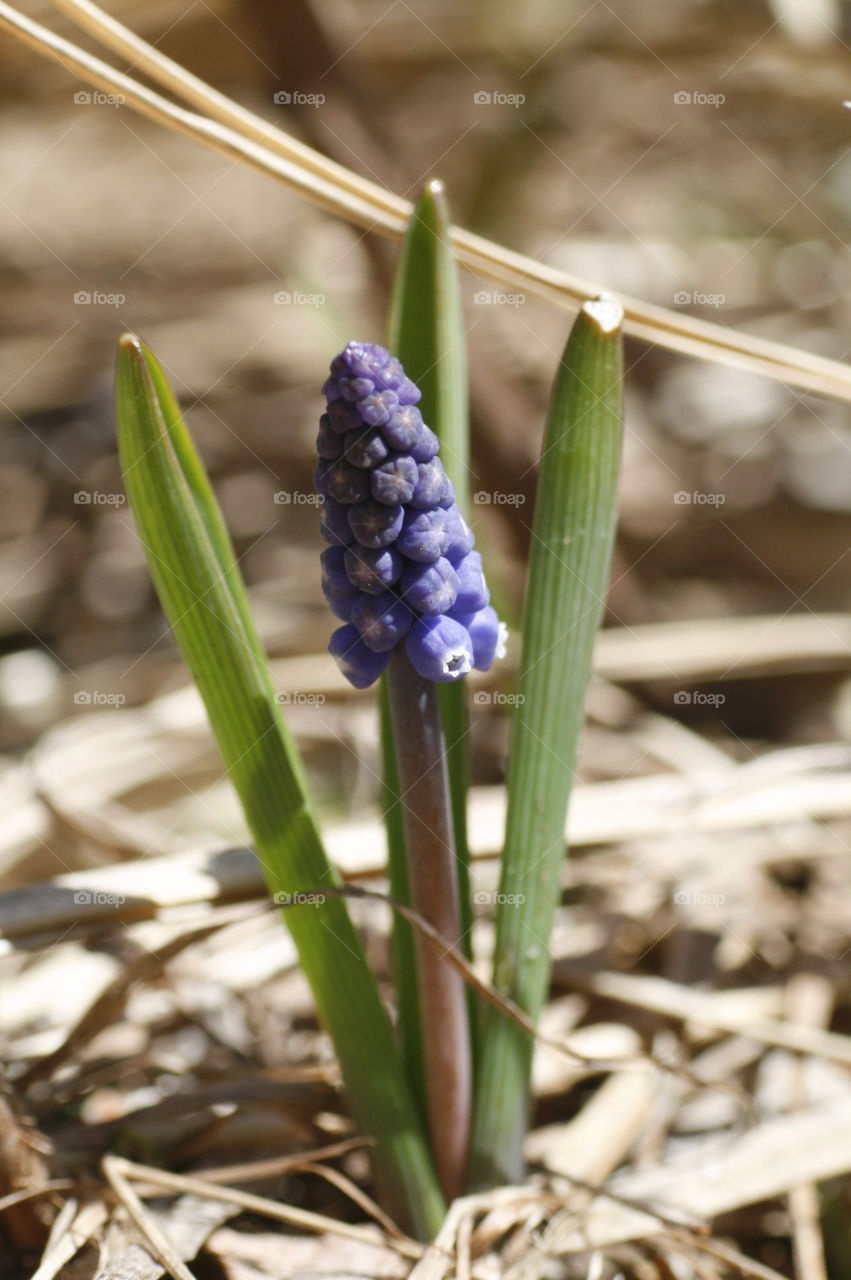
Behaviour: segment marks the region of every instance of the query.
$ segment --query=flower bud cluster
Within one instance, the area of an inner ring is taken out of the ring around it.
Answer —
[[[489,601],[480,554],[473,549],[474,536],[456,504],[454,490],[440,460],[438,440],[416,407],[422,395],[395,358],[380,346],[350,342],[331,364],[331,375],[322,388],[328,405],[319,422],[316,487],[324,497],[320,530],[328,545],[321,555],[323,594],[343,625],[334,632],[328,648],[354,687],[367,688],[383,673],[396,646],[403,642],[412,665],[423,678],[442,683],[454,682],[474,668],[485,671],[504,651],[505,631]]]

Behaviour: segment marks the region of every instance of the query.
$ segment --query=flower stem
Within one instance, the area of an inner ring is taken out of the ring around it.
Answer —
[[[445,750],[437,686],[417,674],[401,646],[396,649],[386,672],[406,838],[412,907],[443,936],[458,945],[461,933],[456,861]],[[463,980],[429,942],[418,936],[416,944],[430,1141],[439,1180],[448,1201],[460,1194],[465,1179],[471,1108],[471,1067],[468,1014]]]

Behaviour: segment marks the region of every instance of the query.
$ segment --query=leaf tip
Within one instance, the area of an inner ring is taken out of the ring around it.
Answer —
[[[583,304],[581,310],[595,325],[602,335],[611,335],[616,333],[620,330],[624,316],[623,308],[614,295],[607,293],[602,293],[598,297]]]

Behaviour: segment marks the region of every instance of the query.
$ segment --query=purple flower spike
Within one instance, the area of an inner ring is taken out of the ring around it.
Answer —
[[[459,586],[459,581],[455,571],[447,559],[441,557],[432,564],[408,563],[400,579],[400,591],[405,602],[416,612],[426,615],[436,615],[449,612],[455,603]]]
[[[398,406],[398,398],[392,390],[384,390],[358,399],[358,408],[362,421],[371,427],[378,427],[390,421],[391,417]]]
[[[410,630],[406,642],[406,653],[417,673],[425,679],[441,683],[451,683],[467,674],[473,667],[473,649],[469,634],[462,625],[448,616],[442,615],[434,617],[421,617],[416,620]]]
[[[344,559],[345,571],[351,584],[360,591],[374,595],[381,594],[399,580],[405,562],[394,546],[377,549],[368,549],[356,544],[346,550]]]
[[[369,494],[370,479],[368,472],[354,466],[343,458],[330,464],[327,475],[330,495],[340,503],[349,504],[365,501]]]
[[[364,689],[382,674],[393,649],[404,640],[408,657],[421,677],[444,684],[459,679],[475,666],[485,671],[504,648],[504,629],[490,605],[479,554],[472,551],[475,537],[456,506],[454,489],[438,456],[439,442],[416,406],[422,394],[384,347],[351,341],[331,364],[331,375],[323,388],[328,403],[317,435],[317,487],[325,496],[320,531],[329,546],[322,555],[322,590],[333,612],[346,623],[333,634],[329,649],[352,684]]]
[[[425,563],[434,561],[444,554],[448,545],[447,522],[447,512],[440,507],[432,510],[419,512],[413,509],[408,509],[404,517],[404,523],[397,542],[398,548],[405,556],[412,560]]]
[[[343,438],[334,430],[328,413],[321,415],[316,442],[317,452],[320,457],[327,460],[333,460],[338,458],[342,455],[344,444]]]
[[[455,501],[455,492],[439,458],[435,457],[430,462],[418,464],[418,479],[409,503],[416,509],[426,509],[437,506],[442,507],[450,507]]]
[[[388,546],[396,541],[402,528],[404,517],[404,510],[402,506],[390,506],[370,500],[355,504],[349,508],[348,515],[349,523],[355,539],[364,547],[376,549]]]
[[[320,532],[324,540],[329,544],[345,546],[353,542],[355,537],[347,517],[347,508],[331,498],[326,498],[322,506],[320,525]]]
[[[337,662],[343,674],[356,689],[366,689],[382,675],[390,660],[390,651],[377,653],[369,649],[364,643],[355,627],[349,623],[337,629],[331,637],[328,649]]]
[[[376,596],[361,594],[351,610],[351,620],[366,645],[375,652],[391,651],[410,629],[413,619],[410,609],[392,592],[388,591]]]
[[[483,573],[480,552],[472,551],[455,564],[455,568],[459,582],[459,587],[455,606],[459,611],[473,613],[487,605],[490,597]]]
[[[473,665],[478,671],[488,671],[495,658],[500,659],[506,657],[507,627],[499,620],[495,610],[489,605],[474,613],[462,613],[453,608],[450,616],[467,630],[473,647]]]
[[[418,482],[418,468],[416,463],[408,454],[400,454],[390,458],[372,471],[371,480],[371,492],[374,499],[387,505],[406,504],[410,503]]]
[[[383,462],[388,457],[389,451],[388,446],[379,430],[375,428],[365,428],[360,431],[351,433],[345,437],[345,457],[354,466],[366,469],[372,468]]]

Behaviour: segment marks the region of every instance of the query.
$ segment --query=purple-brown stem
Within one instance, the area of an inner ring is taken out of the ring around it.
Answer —
[[[456,863],[444,739],[436,684],[417,675],[400,644],[393,655],[386,675],[397,762],[412,907],[444,937],[458,943],[461,933]],[[462,1192],[465,1179],[471,1110],[471,1060],[467,1003],[463,980],[429,942],[417,935],[416,946],[430,1143],[439,1180],[449,1202]]]

